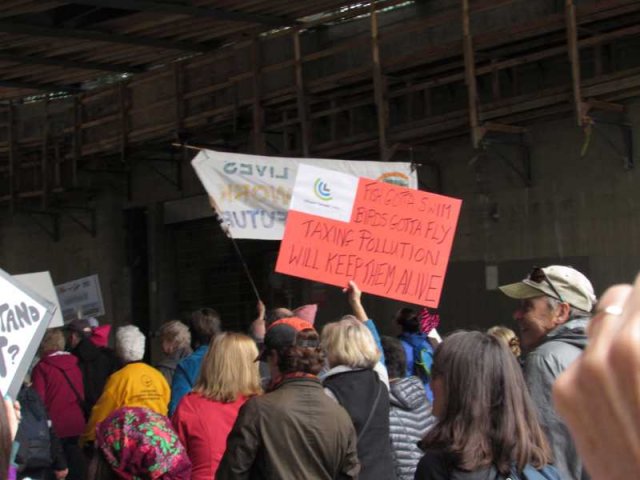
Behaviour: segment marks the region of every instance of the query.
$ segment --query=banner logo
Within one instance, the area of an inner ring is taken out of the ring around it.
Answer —
[[[376,180],[382,182],[394,185],[405,187],[410,187],[410,180],[409,176],[401,172],[395,171],[391,172],[386,172],[379,176]]]
[[[314,192],[317,198],[323,201],[329,201],[333,199],[331,195],[331,191],[326,182],[324,182],[321,178],[317,177],[314,183]]]

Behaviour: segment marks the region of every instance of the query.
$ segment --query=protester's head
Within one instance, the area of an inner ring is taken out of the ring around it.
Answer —
[[[269,362],[273,379],[282,374],[297,373],[305,373],[316,375],[322,370],[325,358],[324,353],[320,347],[320,342],[318,334],[311,324],[296,317],[290,317],[281,319],[273,323],[267,330],[264,340],[264,347],[259,359]]]
[[[536,411],[527,389],[519,364],[511,352],[500,340],[486,333],[459,331],[447,337],[436,349],[432,371],[431,387],[434,393],[433,413],[439,421],[422,442],[422,447],[447,450],[458,461],[456,468],[472,471],[494,465],[505,475],[515,462],[521,471],[527,463],[539,468],[551,462],[551,453],[544,434],[539,424]]]
[[[219,402],[228,403],[236,401],[239,396],[248,397],[260,394],[262,390],[258,363],[255,361],[259,353],[255,343],[250,337],[239,333],[227,332],[215,337],[202,362],[198,379],[193,390],[208,398]]]
[[[66,341],[68,349],[73,349],[84,339],[88,338],[91,334],[91,325],[87,319],[76,319],[66,324],[64,328],[67,335]]]
[[[382,336],[381,341],[388,375],[390,379],[403,378],[405,375],[407,367],[406,362],[406,356],[404,348],[401,341],[395,338],[387,336]]]
[[[521,355],[520,340],[513,330],[503,326],[494,326],[487,330],[488,334],[493,336],[503,342],[512,352],[518,359]]]
[[[329,323],[323,328],[321,340],[322,346],[327,355],[328,363],[331,368],[340,365],[344,365],[353,368],[373,368],[380,359],[381,354],[369,329],[361,322],[349,314],[336,322]]]
[[[125,363],[140,361],[144,357],[145,349],[145,336],[139,329],[137,326],[129,325],[118,328],[116,332],[115,349],[116,355]]]
[[[148,480],[187,480],[191,478],[191,464],[184,447],[181,443],[168,418],[148,409],[135,407],[125,407],[112,412],[96,429],[96,446],[98,450],[89,473],[89,478],[99,480],[117,478]]]
[[[548,333],[571,319],[588,316],[591,311],[596,300],[592,284],[584,275],[571,267],[555,265],[544,268],[534,268],[530,274],[520,282],[506,285],[500,287],[501,291],[511,298],[517,299],[521,302],[514,314],[514,319],[519,323],[522,347],[529,352],[540,344]]]
[[[181,350],[189,349],[191,342],[191,334],[189,328],[183,323],[177,320],[173,320],[166,323],[161,326],[158,333],[162,350],[165,355],[171,355]]]
[[[398,311],[395,317],[395,321],[400,327],[403,333],[418,333],[420,330],[420,320],[416,311],[410,308],[403,308]]]
[[[191,326],[191,335],[193,343],[197,347],[205,345],[209,345],[212,339],[221,332],[221,318],[217,311],[211,308],[206,307],[197,310],[192,313]]]
[[[294,317],[294,313],[290,309],[283,307],[278,307],[267,311],[265,315],[265,325],[268,329],[272,324],[281,319]]]
[[[64,350],[65,346],[65,338],[62,329],[58,328],[49,328],[46,332],[41,342],[39,352],[41,356],[52,353]]]

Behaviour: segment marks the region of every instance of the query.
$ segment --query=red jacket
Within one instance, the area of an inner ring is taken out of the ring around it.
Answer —
[[[182,398],[172,418],[172,422],[182,443],[185,447],[192,464],[192,480],[209,480],[213,479],[226,448],[227,438],[234,424],[240,408],[247,399],[241,396],[233,403],[223,403],[208,399],[197,393],[190,393]]]
[[[59,438],[73,437],[81,435],[85,428],[86,421],[76,395],[60,369],[64,370],[80,396],[84,399],[84,391],[82,375],[78,365],[78,359],[73,355],[67,352],[58,351],[45,354],[34,368],[32,372],[32,386],[42,399],[51,420],[54,431]]]

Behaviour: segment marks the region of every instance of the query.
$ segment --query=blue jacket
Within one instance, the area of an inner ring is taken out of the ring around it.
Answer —
[[[422,351],[423,361],[430,373],[433,361],[433,349],[426,335],[422,333],[403,333],[398,337],[401,341],[405,352],[407,364],[407,369],[405,375],[407,377],[414,375],[418,376],[423,382],[429,402],[433,403],[433,394],[429,384],[430,378],[425,375],[423,369],[416,365],[416,360],[420,361],[420,358],[416,359],[416,353]]]
[[[204,345],[199,347],[190,355],[181,360],[177,366],[173,378],[171,388],[171,397],[169,405],[169,418],[173,415],[182,397],[191,391],[198,377],[202,361],[204,356],[208,350],[208,345]]]

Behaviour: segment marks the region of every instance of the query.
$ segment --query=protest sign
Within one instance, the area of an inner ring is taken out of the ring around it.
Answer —
[[[105,312],[98,275],[92,275],[55,286],[62,310],[62,313],[65,323],[80,318],[96,317],[104,314]]]
[[[60,306],[54,285],[49,272],[45,271],[46,272],[39,272],[16,275],[13,276],[19,283],[29,288],[38,294],[43,298],[54,304],[56,309],[48,328],[63,327],[63,319]]]
[[[15,399],[30,365],[36,353],[43,336],[55,311],[55,305],[45,299],[0,269],[0,391],[3,395],[8,393],[11,398]]]
[[[439,302],[462,202],[458,199],[351,176],[311,166],[301,165],[299,169],[285,231],[276,266],[277,272],[344,287],[351,280],[355,280],[362,291],[402,301],[436,308]]]
[[[210,203],[214,205],[230,234],[233,238],[277,240],[282,239],[287,214],[295,181],[298,166],[301,162],[360,177],[368,178],[413,188],[417,187],[417,176],[410,163],[401,162],[349,161],[340,160],[308,159],[258,156],[202,150],[193,160],[192,164],[210,198]]]

